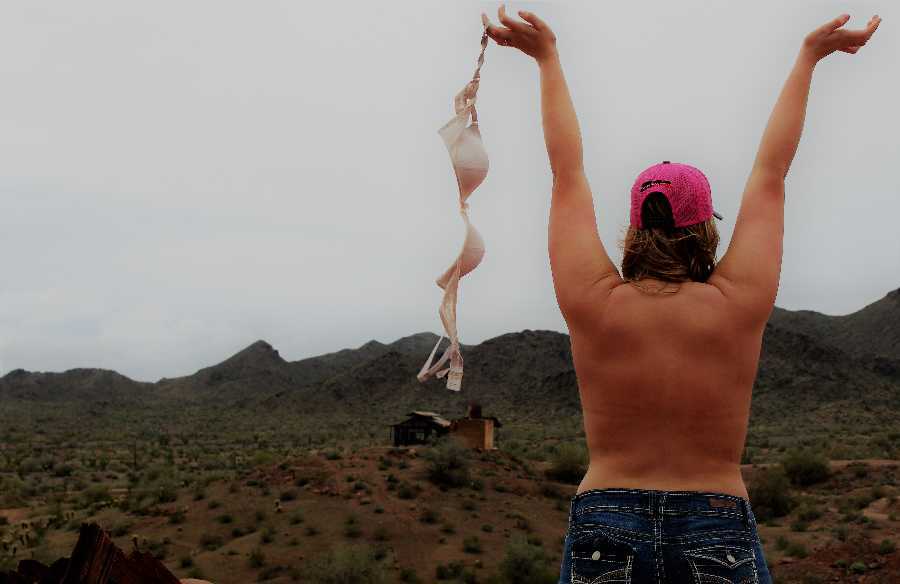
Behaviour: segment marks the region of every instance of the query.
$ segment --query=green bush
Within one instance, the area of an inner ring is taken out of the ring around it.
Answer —
[[[463,551],[466,553],[478,554],[482,553],[482,545],[480,539],[476,536],[472,536],[464,538],[463,543]]]
[[[462,562],[458,561],[450,561],[447,565],[438,564],[436,567],[436,578],[439,580],[452,580],[456,582],[461,582],[466,583],[475,582],[475,576],[470,570],[466,569]]]
[[[800,558],[804,558],[808,556],[808,552],[806,548],[802,543],[798,542],[790,542],[785,550],[785,554],[792,557]]]
[[[359,523],[358,519],[355,515],[351,515],[346,518],[344,526],[344,533],[346,537],[357,538],[361,536],[362,532]]]
[[[419,521],[423,523],[429,524],[433,524],[437,522],[440,518],[439,514],[435,510],[425,507],[421,512],[419,517]]]
[[[830,475],[828,460],[820,453],[807,449],[793,449],[787,453],[782,462],[785,473],[792,484],[799,486],[807,486],[827,480]]]
[[[251,551],[248,560],[249,565],[253,568],[258,568],[262,567],[265,563],[265,556],[260,548],[256,548]]]
[[[761,470],[749,486],[748,490],[752,507],[758,520],[763,521],[787,515],[795,507],[796,503],[790,493],[790,482],[784,470],[777,466]]]
[[[350,545],[333,548],[327,553],[313,558],[307,566],[305,577],[301,581],[313,584],[383,584],[387,581],[384,568],[376,558],[374,549],[367,545]]]
[[[502,584],[555,584],[559,577],[558,570],[542,547],[530,545],[524,537],[514,536],[507,545],[504,557],[499,566],[499,573]]]
[[[401,482],[397,488],[397,496],[401,499],[414,499],[418,494],[418,489],[412,485],[405,482]]]
[[[822,516],[821,510],[813,504],[805,503],[798,507],[797,512],[799,520],[806,522],[814,521]]]
[[[206,534],[202,535],[200,540],[201,546],[205,549],[209,551],[214,551],[223,545],[224,541],[222,537],[218,535]]]
[[[470,479],[469,464],[469,450],[455,438],[448,436],[438,440],[433,447],[427,450],[425,454],[427,475],[430,481],[439,486],[448,487],[459,487],[468,484]]]
[[[554,453],[551,457],[551,465],[546,472],[546,476],[552,480],[572,484],[578,484],[583,478],[587,468],[587,452],[584,447],[573,443],[563,443],[557,447]]]

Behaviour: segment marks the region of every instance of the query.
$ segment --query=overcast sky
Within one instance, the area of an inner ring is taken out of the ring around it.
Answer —
[[[270,342],[291,360],[442,328],[437,310],[443,291],[433,282],[459,254],[464,233],[450,159],[437,131],[453,115],[452,98],[472,76],[480,47],[482,9],[497,23],[497,2],[235,2],[183,0],[146,3],[92,0],[75,3],[7,2],[0,7],[0,253],[0,375],[17,368],[52,372],[83,366],[112,368],[141,381],[186,374],[219,361],[259,338]],[[727,249],[741,196],[763,129],[805,34],[843,12],[852,14],[847,28],[861,28],[875,12],[885,19],[869,44],[856,55],[835,53],[816,67],[802,141],[787,180],[784,257],[777,306],[836,315],[854,312],[900,286],[900,181],[898,175],[900,12],[892,2],[510,2],[506,12],[531,9],[553,27],[580,124],[602,243],[618,265],[631,183],[641,170],[664,159],[696,165],[710,178],[721,235],[719,257]],[[551,178],[541,125],[538,67],[521,52],[489,42],[478,97],[479,122],[492,167],[486,180],[470,199],[470,218],[487,243],[484,263],[461,281],[458,311],[459,338],[467,345],[523,328],[567,331],[555,301],[546,247]]]

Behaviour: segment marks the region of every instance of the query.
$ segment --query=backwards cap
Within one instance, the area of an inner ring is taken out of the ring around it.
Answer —
[[[631,190],[630,224],[639,229],[663,225],[659,223],[644,224],[641,211],[645,199],[654,192],[658,192],[665,196],[671,207],[675,228],[684,227],[706,221],[714,216],[721,221],[723,217],[712,208],[711,189],[707,178],[700,170],[690,165],[663,161],[644,170],[636,179]]]

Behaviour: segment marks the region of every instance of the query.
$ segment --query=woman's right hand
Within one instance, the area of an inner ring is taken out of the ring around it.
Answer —
[[[861,30],[848,30],[840,28],[850,19],[850,14],[842,14],[808,34],[804,39],[802,49],[816,62],[837,50],[848,53],[855,54],[871,37],[882,20],[877,14],[872,17],[865,28]]]

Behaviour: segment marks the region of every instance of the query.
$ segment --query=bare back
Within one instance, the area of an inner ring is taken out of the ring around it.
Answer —
[[[729,285],[714,275],[706,283],[684,282],[675,294],[650,294],[625,283],[614,285],[595,314],[585,314],[569,328],[583,411],[585,429],[591,464],[578,490],[623,487],[668,490],[695,490],[726,493],[748,497],[740,472],[740,461],[747,430],[752,389],[755,380],[766,318],[748,319],[746,313],[725,295]],[[647,288],[653,288],[659,282],[650,280]]]

